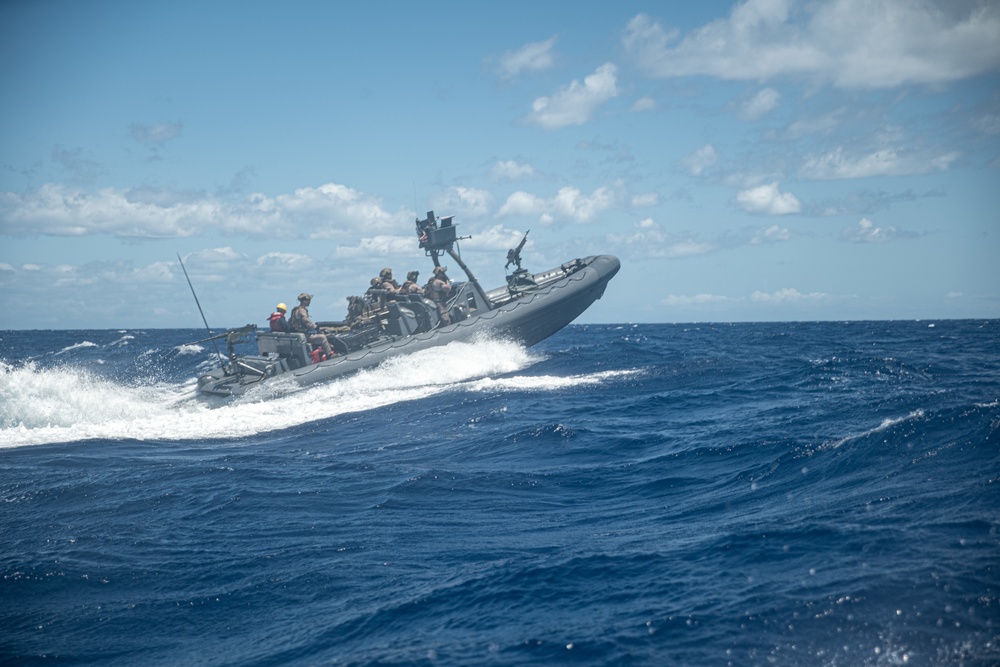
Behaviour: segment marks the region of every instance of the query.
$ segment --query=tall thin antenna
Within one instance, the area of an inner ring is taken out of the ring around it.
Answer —
[[[190,288],[203,321],[210,337],[214,335],[208,324],[199,301],[180,255],[177,252],[177,257],[183,271],[188,284]],[[222,364],[223,358],[214,338],[212,338],[212,344],[220,360]]]

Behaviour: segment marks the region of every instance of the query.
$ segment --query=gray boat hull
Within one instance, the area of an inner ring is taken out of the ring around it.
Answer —
[[[364,348],[323,361],[293,369],[279,358],[266,356],[245,357],[198,379],[198,390],[203,394],[228,396],[241,394],[275,377],[288,377],[302,386],[326,381],[367,368],[376,366],[388,358],[469,339],[483,331],[531,346],[551,336],[573,321],[603,295],[609,281],[620,269],[620,261],[612,255],[600,255],[577,260],[531,277],[538,286],[512,295],[506,286],[485,294],[490,301],[489,308],[480,308],[463,320],[425,332],[378,341]]]

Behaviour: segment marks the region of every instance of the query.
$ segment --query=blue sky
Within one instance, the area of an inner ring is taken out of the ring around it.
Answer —
[[[607,252],[621,257],[623,270],[582,322],[676,322],[1000,317],[1000,3],[984,1],[869,0],[708,2],[374,2],[32,2],[0,3],[0,302],[9,328],[197,327],[202,324],[175,255],[181,254],[212,327],[261,323],[276,303],[312,291],[315,319],[341,319],[348,295],[362,293],[381,267],[428,272],[431,264],[416,248],[412,221],[429,210],[458,216],[462,256],[489,288],[503,283],[505,252],[530,228],[524,266],[538,272],[574,257]]]

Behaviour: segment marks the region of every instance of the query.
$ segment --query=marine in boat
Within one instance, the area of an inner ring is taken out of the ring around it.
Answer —
[[[444,268],[439,260],[445,252],[464,272],[467,280],[450,282],[446,292],[435,301],[422,294],[391,293],[373,286],[364,297],[350,297],[349,318],[341,322],[317,322],[318,332],[326,336],[334,355],[325,357],[308,342],[315,334],[260,331],[252,324],[201,341],[225,339],[228,353],[218,368],[198,378],[198,389],[202,394],[227,396],[241,394],[273,378],[287,377],[302,385],[325,381],[382,363],[385,359],[472,338],[476,333],[485,332],[530,346],[548,338],[573,321],[604,294],[607,284],[621,268],[618,258],[609,254],[573,259],[544,272],[532,273],[522,267],[520,253],[527,239],[526,233],[517,247],[508,251],[506,268],[515,267],[506,278],[507,284],[485,292],[461,256],[456,244],[465,237],[458,237],[453,216],[437,218],[431,210],[425,219],[415,221],[419,247],[432,259],[436,273]],[[256,341],[257,354],[236,354],[236,344]]]

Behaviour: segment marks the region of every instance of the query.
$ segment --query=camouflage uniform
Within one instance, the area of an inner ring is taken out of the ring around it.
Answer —
[[[304,293],[299,295],[299,305],[292,309],[289,324],[289,331],[307,334],[307,340],[313,348],[321,348],[328,359],[332,358],[334,354],[326,336],[315,330],[319,329],[309,316],[307,306],[311,301],[312,296]],[[317,333],[309,333],[314,330]]]
[[[411,294],[422,295],[424,294],[424,289],[416,282],[420,272],[415,271],[410,271],[407,275],[407,279],[400,289],[400,294],[407,295]]]
[[[382,283],[382,286],[388,294],[395,294],[400,292],[400,286],[393,278],[391,268],[385,268],[380,271],[379,277]]]
[[[442,326],[450,324],[451,322],[446,303],[451,291],[451,283],[448,279],[443,267],[435,267],[434,275],[424,288],[425,296],[434,301],[437,306]]]

